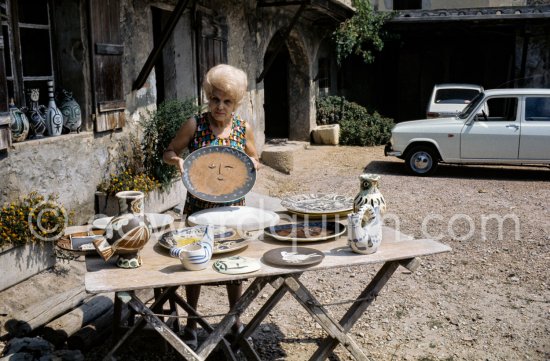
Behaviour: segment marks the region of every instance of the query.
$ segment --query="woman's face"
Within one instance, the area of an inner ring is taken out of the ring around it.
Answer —
[[[228,121],[231,117],[232,112],[236,109],[236,104],[234,100],[230,98],[228,94],[218,89],[214,89],[212,94],[209,100],[208,107],[211,114],[214,119],[219,122],[224,122]]]

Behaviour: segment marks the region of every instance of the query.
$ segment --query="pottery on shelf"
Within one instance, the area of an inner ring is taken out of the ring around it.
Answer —
[[[144,193],[137,191],[125,191],[119,192],[115,195],[119,202],[120,214],[112,218],[105,228],[105,238],[99,239],[93,242],[96,249],[101,256],[105,261],[109,260],[114,254],[118,255],[117,266],[123,268],[136,268],[140,266],[142,262],[139,252],[149,240],[152,232],[150,223],[144,212],[143,205]]]
[[[53,81],[48,81],[48,89],[49,101],[46,116],[46,125],[49,136],[56,136],[61,135],[63,126],[63,117],[60,111],[55,102],[53,88]]]
[[[32,138],[42,138],[46,130],[45,116],[46,112],[45,113],[46,108],[42,105],[39,105],[39,88],[34,88],[28,90],[28,96],[30,107],[25,108],[25,112],[29,121],[30,125],[30,132]]]
[[[17,108],[13,102],[13,99],[10,99],[9,110],[11,121],[10,127],[11,131],[12,139],[15,142],[20,142],[26,139],[29,133],[29,122],[25,114],[18,108]]]
[[[373,207],[369,204],[364,204],[358,211],[348,215],[348,244],[353,251],[354,252],[362,254],[371,254],[377,251],[382,239],[382,233],[380,207],[378,206]]]
[[[386,203],[384,197],[380,191],[378,187],[380,176],[376,174],[368,173],[364,173],[359,176],[360,184],[360,189],[359,193],[355,196],[354,201],[354,206],[353,208],[354,212],[358,212],[363,205],[368,204],[374,207],[379,206],[381,214],[385,213],[386,209]]]
[[[81,109],[79,105],[72,96],[72,92],[63,89],[60,96],[58,101],[59,107],[63,117],[63,127],[70,132],[79,132],[82,122],[81,113]]]
[[[206,268],[213,254],[214,236],[213,227],[207,226],[201,239],[199,242],[194,243],[181,247],[171,249],[170,254],[171,256],[179,258],[184,268],[191,271],[198,271]]]

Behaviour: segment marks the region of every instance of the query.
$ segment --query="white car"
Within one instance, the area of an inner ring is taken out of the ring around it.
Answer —
[[[439,162],[469,164],[499,164],[520,165],[535,164],[550,165],[550,89],[495,89],[482,92],[467,105],[464,111],[453,117],[402,122],[394,126],[391,139],[385,149],[385,155],[404,159],[407,166],[413,174],[424,176],[432,174]],[[491,111],[489,117],[484,109]]]
[[[434,86],[427,108],[426,118],[436,118],[454,116],[463,110],[472,99],[484,90],[482,86],[470,84],[438,84]]]

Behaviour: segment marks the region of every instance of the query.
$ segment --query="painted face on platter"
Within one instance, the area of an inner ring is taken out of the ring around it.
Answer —
[[[215,121],[220,122],[224,122],[230,119],[232,113],[236,108],[236,104],[234,100],[230,98],[228,94],[215,88],[209,100],[208,107],[212,117]]]

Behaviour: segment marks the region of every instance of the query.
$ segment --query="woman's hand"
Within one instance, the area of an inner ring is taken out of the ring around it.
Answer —
[[[258,170],[261,168],[261,164],[258,160],[253,157],[251,157],[255,169]]]

